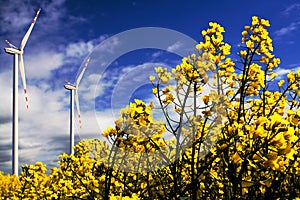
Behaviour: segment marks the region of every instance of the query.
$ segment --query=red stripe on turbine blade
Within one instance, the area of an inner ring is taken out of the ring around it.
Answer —
[[[26,106],[27,110],[29,106],[28,105],[28,100],[27,91],[28,90],[24,89],[24,92],[26,104]]]
[[[80,126],[81,129],[82,127],[82,122],[80,118],[80,114],[78,114],[78,119]]]
[[[41,10],[41,8],[39,8],[32,22],[32,24],[35,24]]]
[[[29,108],[28,101],[26,101],[26,109],[28,109]]]

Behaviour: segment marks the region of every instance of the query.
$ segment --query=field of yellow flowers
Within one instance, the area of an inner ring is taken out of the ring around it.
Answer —
[[[281,62],[273,53],[272,41],[267,29],[270,25],[268,20],[253,16],[251,24],[244,27],[239,55],[239,60],[231,60],[231,46],[223,39],[224,27],[212,21],[208,29],[202,31],[202,42],[196,45],[195,53],[183,58],[181,63],[170,70],[160,67],[155,68],[156,74],[149,77],[153,87],[152,91],[158,100],[161,113],[164,117],[165,121],[158,121],[153,118],[154,105],[137,99],[125,108],[120,111],[120,116],[115,122],[115,127],[108,127],[102,134],[108,139],[107,143],[97,139],[83,140],[75,146],[75,153],[71,155],[63,154],[59,156],[59,167],[51,169],[46,173],[46,166],[40,162],[22,167],[22,174],[18,177],[0,174],[0,193],[1,199],[122,199],[265,199],[300,199],[300,69],[296,72],[289,72],[286,78],[277,81],[275,70]],[[166,133],[173,136],[169,139],[163,138]]]

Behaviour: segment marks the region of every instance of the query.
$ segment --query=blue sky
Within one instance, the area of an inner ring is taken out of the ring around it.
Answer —
[[[294,70],[300,67],[299,51],[300,15],[300,1],[264,1],[254,0],[246,3],[237,0],[227,1],[141,1],[57,0],[42,1],[32,0],[6,0],[0,2],[0,45],[2,49],[6,47],[5,38],[18,47],[38,8],[43,8],[25,48],[24,59],[29,101],[29,110],[25,110],[25,103],[20,78],[19,83],[19,152],[20,166],[26,163],[44,162],[50,168],[56,165],[57,157],[60,153],[68,151],[69,117],[69,93],[63,87],[65,78],[73,83],[87,56],[91,53],[92,58],[80,85],[79,90],[79,97],[82,114],[83,129],[76,128],[76,143],[80,139],[100,136],[101,131],[118,117],[118,109],[123,106],[134,97],[138,97],[151,100],[151,94],[143,92],[149,86],[147,77],[153,73],[153,68],[159,65],[172,67],[180,61],[180,56],[192,51],[192,42],[201,40],[201,30],[206,29],[210,21],[216,21],[226,28],[225,40],[232,45],[233,54],[241,40],[241,32],[244,26],[251,22],[251,17],[255,15],[270,20],[271,26],[269,30],[272,38],[276,56],[280,57],[282,62],[277,72],[281,75],[286,74],[288,69]],[[11,174],[11,112],[12,76],[13,56],[6,54],[3,50],[0,54],[0,95],[1,99],[0,110],[0,170]],[[155,27],[150,30],[144,27]]]

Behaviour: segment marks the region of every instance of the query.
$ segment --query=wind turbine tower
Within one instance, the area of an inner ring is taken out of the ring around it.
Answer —
[[[78,118],[80,126],[81,129],[81,126],[80,111],[78,93],[78,87],[81,80],[85,71],[90,60],[90,56],[86,61],[82,70],[76,80],[75,85],[70,83],[71,82],[66,81],[67,83],[68,84],[64,85],[65,89],[70,90],[70,145],[69,150],[70,148],[70,154],[73,154],[74,152],[73,145],[74,147],[74,98],[75,100],[76,106],[78,114]]]
[[[11,43],[7,40],[6,39],[6,43],[11,47],[3,49],[6,53],[14,55],[13,79],[13,124],[12,128],[13,142],[13,148],[12,152],[13,156],[12,163],[12,170],[14,175],[18,176],[18,67],[20,67],[20,72],[22,80],[23,85],[26,104],[26,108],[28,109],[28,100],[27,93],[26,80],[23,57],[24,49],[24,48],[27,42],[41,10],[41,8],[39,8],[28,30],[21,41],[20,48],[18,48]],[[19,61],[20,66],[18,66],[19,57],[20,55],[20,63]]]

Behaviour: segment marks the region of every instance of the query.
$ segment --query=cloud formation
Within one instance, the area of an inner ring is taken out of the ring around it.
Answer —
[[[300,22],[293,22],[291,23],[287,26],[283,27],[280,29],[276,31],[275,30],[275,35],[279,37],[281,37],[285,35],[289,34],[294,31],[298,29],[300,24]]]
[[[300,4],[298,3],[294,3],[296,4],[292,4],[287,7],[282,13],[285,15],[291,15],[293,12],[298,11],[300,10]]]

